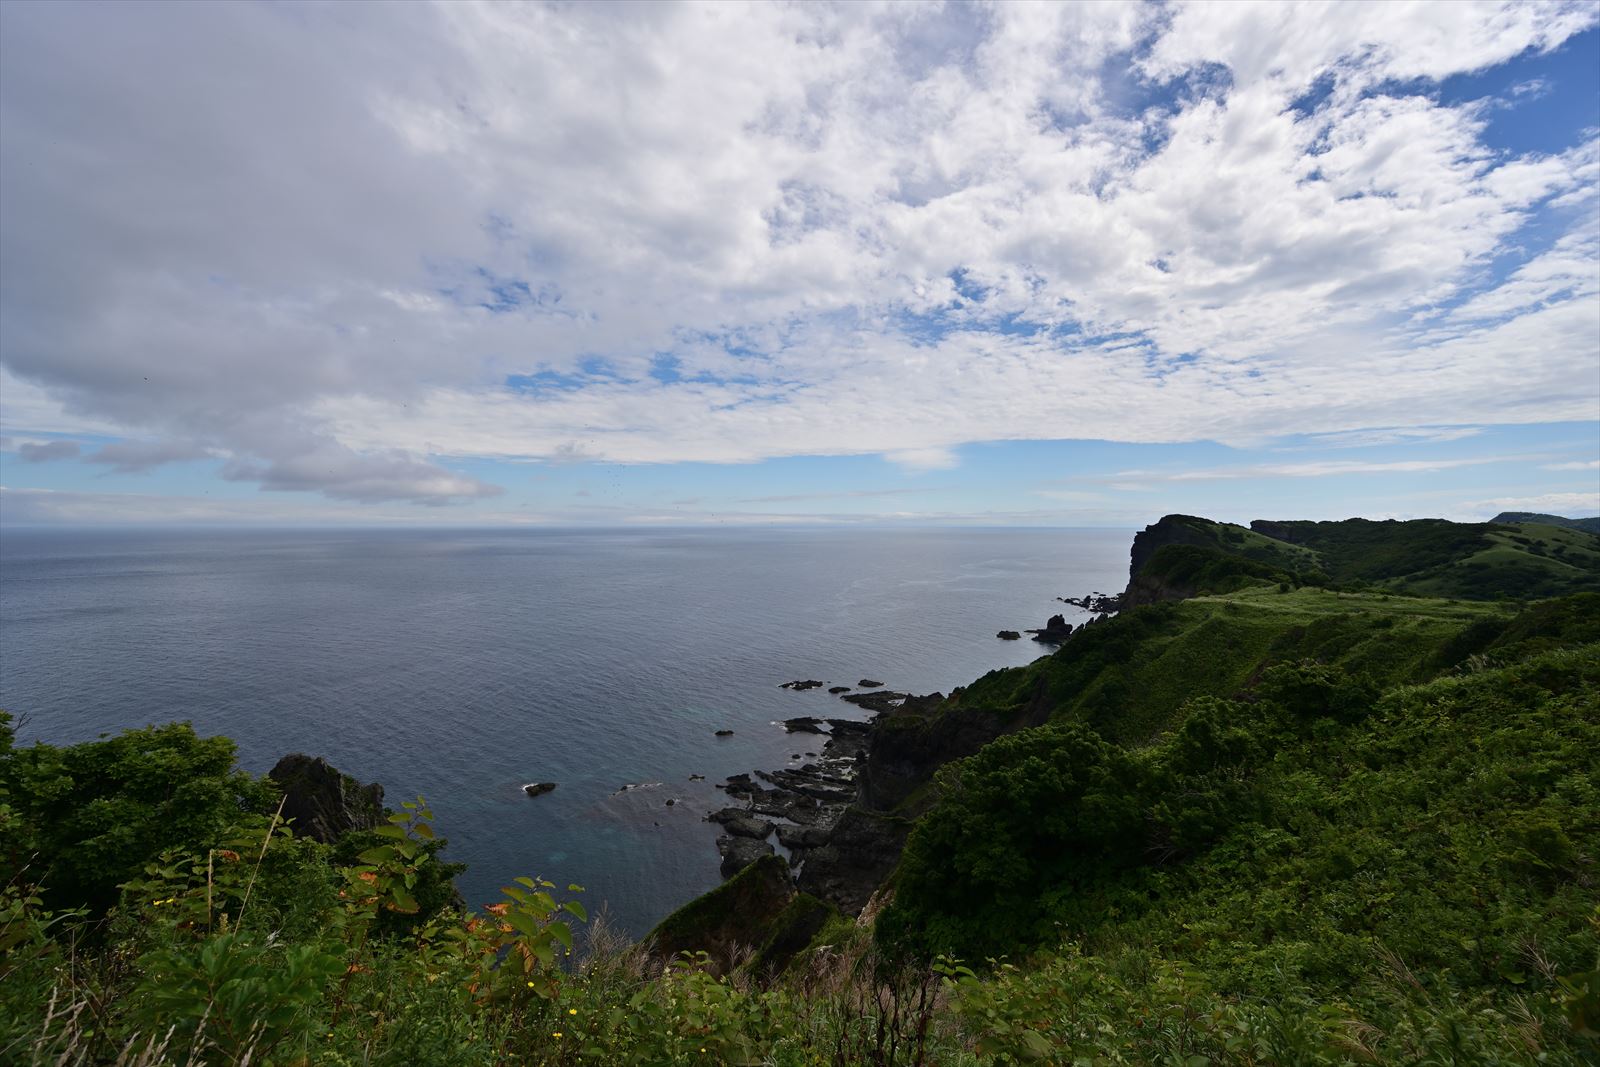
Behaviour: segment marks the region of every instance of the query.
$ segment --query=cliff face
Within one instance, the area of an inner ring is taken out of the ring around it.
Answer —
[[[1130,552],[1130,584],[1134,582],[1159,549],[1168,545],[1182,544],[1213,548],[1217,541],[1210,531],[1211,521],[1192,516],[1175,514],[1165,516],[1136,534]]]
[[[1169,546],[1187,546],[1198,549],[1215,549],[1217,541],[1210,522],[1200,518],[1176,514],[1166,516],[1135,535],[1130,554],[1129,583],[1121,598],[1120,605],[1123,610],[1154,603],[1185,599],[1196,592],[1191,584],[1174,580],[1168,575],[1147,572],[1158,553]]]

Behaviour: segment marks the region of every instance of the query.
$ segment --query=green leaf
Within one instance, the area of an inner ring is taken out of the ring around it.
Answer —
[[[562,904],[563,909],[575,916],[580,921],[587,922],[587,913],[585,908],[580,904],[575,901],[567,901]]]
[[[573,950],[573,939],[571,931],[567,924],[560,922],[555,922],[548,927],[549,931],[562,943],[569,953]]]
[[[508,909],[503,917],[506,922],[519,932],[529,937],[535,937],[538,933],[538,926],[535,920],[525,912],[517,909]]]
[[[396,858],[396,852],[394,848],[389,846],[378,846],[359,853],[357,858],[367,864],[377,865],[389,862]]]

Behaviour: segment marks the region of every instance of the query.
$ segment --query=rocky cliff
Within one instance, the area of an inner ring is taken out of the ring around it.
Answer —
[[[348,831],[371,829],[384,822],[383,787],[378,784],[365,785],[328,764],[323,758],[298,753],[284,756],[267,775],[284,790],[283,816],[293,820],[292,827],[297,835],[331,844]]]

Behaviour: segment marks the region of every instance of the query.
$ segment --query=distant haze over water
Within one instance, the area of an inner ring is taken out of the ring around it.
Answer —
[[[861,717],[828,693],[779,690],[781,681],[812,678],[850,686],[868,676],[912,692],[948,691],[998,667],[1021,665],[1046,651],[1032,641],[998,642],[995,631],[1040,626],[1051,613],[1083,616],[1053,598],[1123,586],[1131,534],[1122,530],[1034,529],[116,531],[13,529],[0,533],[0,707],[26,719],[20,740],[71,743],[145,724],[189,719],[200,733],[232,736],[243,768],[260,774],[289,751],[321,755],[350,775],[384,784],[389,804],[426,794],[454,859],[471,865],[458,884],[474,907],[497,899],[497,887],[520,873],[584,885],[590,909],[603,902],[624,929],[637,936],[673,908],[719,882],[714,828],[701,817],[724,799],[711,785],[736,772],[781,767],[821,746],[815,735],[785,733],[774,721],[801,715]],[[519,786],[542,779],[559,783],[554,793],[530,800]]]

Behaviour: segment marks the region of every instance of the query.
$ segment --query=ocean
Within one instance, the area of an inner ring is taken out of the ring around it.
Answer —
[[[263,773],[287,752],[318,754],[361,781],[383,783],[388,804],[425,795],[453,860],[470,864],[457,884],[474,907],[498,899],[498,888],[520,874],[585,886],[584,902],[636,937],[677,906],[719,883],[716,827],[702,817],[724,801],[713,785],[733,773],[793,765],[818,746],[814,735],[785,733],[778,721],[800,715],[863,717],[827,692],[779,689],[791,678],[853,686],[866,677],[909,692],[949,691],[997,668],[1026,664],[1044,650],[1032,641],[999,642],[995,631],[1041,626],[1049,614],[1083,615],[1053,598],[1125,585],[1130,531],[1082,529],[80,530],[12,528],[0,532],[0,707],[23,719],[19,742],[75,743],[140,725],[187,719],[198,732],[234,738],[242,768]],[[555,792],[529,799],[522,784],[555,781]]]

